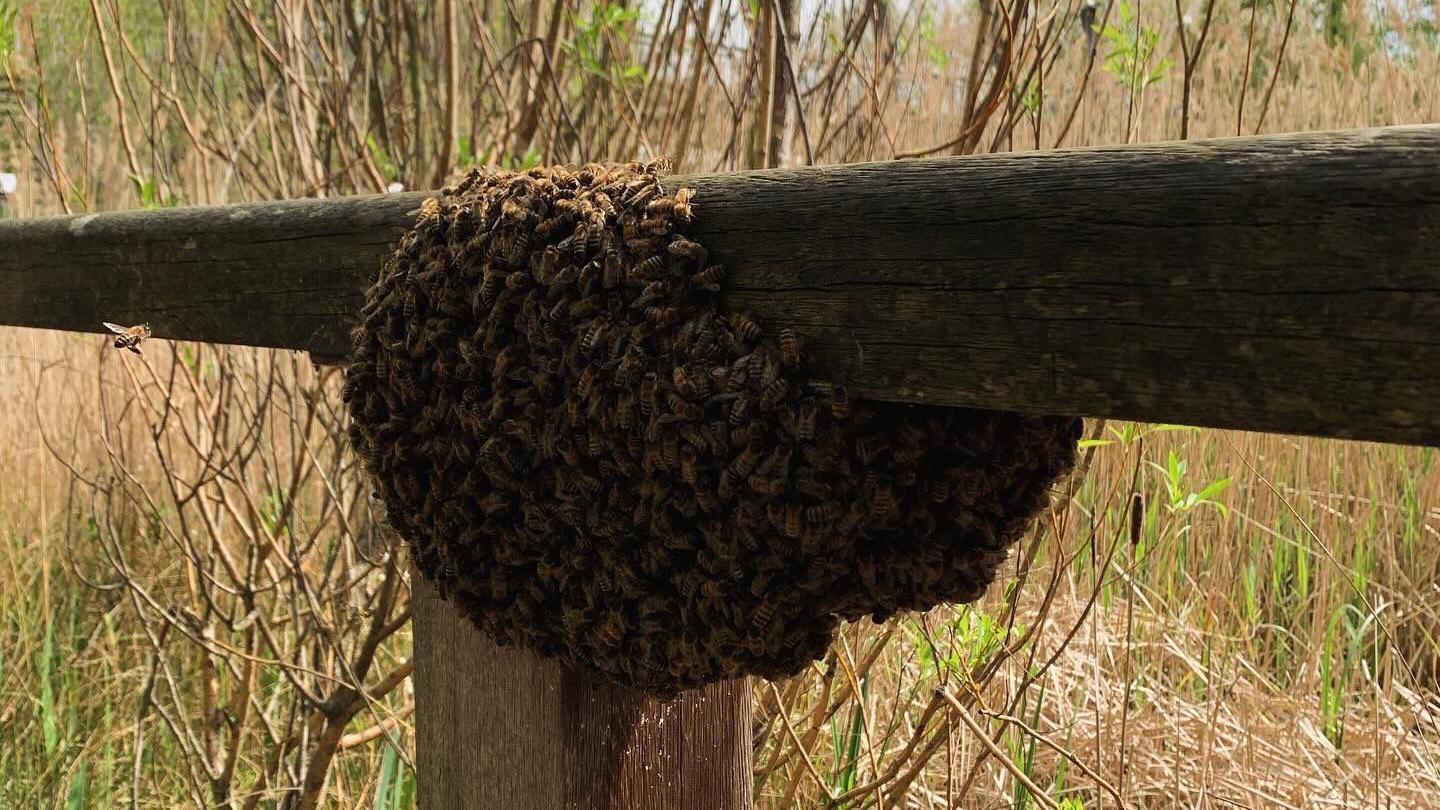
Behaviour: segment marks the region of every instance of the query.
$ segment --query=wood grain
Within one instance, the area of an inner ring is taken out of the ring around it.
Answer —
[[[697,188],[697,237],[735,271],[726,300],[770,325],[792,324],[818,358],[818,374],[872,398],[1431,444],[1440,442],[1440,258],[1440,124],[672,178]],[[0,223],[0,323],[98,332],[100,321],[150,321],[158,336],[344,353],[346,327],[385,250],[424,194],[94,215]]]
[[[413,618],[419,806],[430,808],[505,808],[513,810],[751,810],[750,693],[744,681],[725,682],[663,702],[594,680],[517,649],[498,647],[443,601],[417,574]]]

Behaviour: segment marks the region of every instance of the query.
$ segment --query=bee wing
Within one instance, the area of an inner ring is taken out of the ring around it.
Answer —
[[[126,334],[129,328],[110,322],[102,322],[103,327],[104,326],[114,333],[119,334]]]

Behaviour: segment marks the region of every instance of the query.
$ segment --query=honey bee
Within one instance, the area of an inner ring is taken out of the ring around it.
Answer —
[[[667,214],[673,211],[674,203],[673,198],[659,197],[649,201],[645,206],[644,212],[647,217],[663,218]],[[638,194],[637,197],[632,197],[631,204],[638,205]],[[652,185],[650,189],[655,189]]]
[[[748,417],[748,413],[751,402],[749,398],[742,394],[735,399],[731,404],[728,413],[728,421],[731,426],[738,426],[744,423]]]
[[[422,201],[420,206],[417,210],[417,224],[430,220],[438,221],[441,215],[441,202],[436,198],[432,197],[428,197]]]
[[[667,235],[671,232],[673,225],[669,219],[661,217],[655,218],[647,218],[642,220],[639,225],[639,231],[642,236],[654,236],[658,237]]]
[[[665,469],[674,470],[678,465],[678,442],[675,433],[671,432],[666,435],[661,448],[662,456],[662,461]]]
[[[613,202],[607,193],[602,191],[594,194],[592,198],[596,206],[604,216],[610,219],[614,219],[618,217],[618,212]]]
[[[576,319],[583,319],[596,313],[599,309],[599,302],[593,297],[584,297],[570,304],[570,317]]]
[[[784,378],[777,378],[765,386],[762,392],[759,404],[761,409],[765,411],[773,410],[788,393],[788,384]]]
[[[725,266],[716,264],[692,275],[689,282],[691,286],[713,292],[718,292],[721,284],[727,276],[728,272]]]
[[[693,206],[691,202],[695,194],[695,189],[686,187],[682,187],[675,192],[672,210],[674,217],[687,222],[693,221]]]
[[[753,472],[760,459],[760,454],[754,445],[747,445],[731,462],[727,469],[734,475],[741,478],[746,478]]]
[[[702,268],[708,259],[708,252],[703,246],[696,242],[682,237],[677,237],[671,241],[667,247],[668,252],[672,255],[693,261]]]
[[[795,438],[800,441],[812,441],[814,437],[815,425],[817,414],[817,408],[813,401],[806,400],[800,404],[796,410],[795,419]]]
[[[834,385],[831,390],[831,411],[834,418],[838,420],[842,420],[847,419],[850,415],[850,403],[847,389],[841,385]]]
[[[697,504],[703,512],[714,514],[719,510],[719,506],[715,498],[707,488],[697,486],[694,492]]]
[[[615,401],[615,424],[623,431],[629,431],[634,423],[634,402],[633,395],[628,392],[622,392]]]
[[[113,340],[114,349],[126,349],[138,355],[142,354],[139,347],[142,342],[150,337],[152,333],[148,324],[140,324],[135,326],[127,327],[108,322],[103,322],[104,326],[117,336]]]
[[[554,441],[554,449],[571,468],[580,462],[580,456],[573,444],[568,437],[561,436]]]
[[[577,389],[581,396],[586,398],[590,397],[597,382],[597,376],[593,366],[587,366],[581,373],[577,381]]]
[[[939,479],[929,482],[929,496],[932,502],[937,503],[942,503],[949,499],[950,491],[949,482],[943,479]]]
[[[761,495],[774,497],[784,494],[786,487],[786,481],[777,476],[754,474],[749,477],[747,482],[751,490]]]
[[[717,493],[719,497],[727,501],[733,498],[736,481],[736,477],[730,468],[726,468],[721,471],[719,478],[717,489]]]
[[[800,342],[794,331],[788,327],[781,330],[779,334],[779,344],[783,365],[788,369],[795,369],[800,364]]]
[[[617,646],[623,639],[625,631],[623,617],[618,612],[612,611],[607,614],[605,621],[598,629],[596,638],[599,642],[606,646]]]
[[[875,435],[867,435],[856,438],[854,445],[855,453],[863,464],[868,465],[881,454],[886,451],[886,444],[882,437]]]
[[[585,354],[591,354],[595,349],[604,332],[604,324],[598,320],[591,325],[582,338],[580,345],[580,351]]]
[[[804,509],[804,519],[811,524],[826,524],[837,520],[840,515],[840,509],[834,502],[809,506]]]
[[[688,374],[683,366],[674,366],[672,373],[672,380],[680,394],[687,399],[694,400],[702,398],[706,394],[704,377],[696,378]]]
[[[603,164],[592,162],[584,165],[574,177],[583,185],[588,186],[609,184],[610,179],[610,172]]]
[[[477,301],[487,309],[494,303],[498,289],[501,274],[498,270],[487,266],[483,273],[482,282],[477,292]],[[472,309],[478,313],[482,311],[482,306],[472,305]]]
[[[669,325],[679,318],[679,310],[675,307],[646,307],[645,312],[647,320],[654,326],[658,328],[662,328]]]
[[[703,410],[700,406],[688,401],[674,393],[669,393],[667,397],[667,404],[672,414],[679,419],[689,422],[695,422],[703,418]]]
[[[665,297],[667,284],[662,280],[655,280],[647,283],[641,293],[630,305],[632,309],[642,309],[659,301]]]
[[[648,418],[656,411],[658,385],[654,372],[647,374],[640,384],[640,407],[642,415]]]
[[[730,317],[731,324],[736,334],[746,341],[753,342],[759,339],[763,333],[760,326],[747,314],[739,313]]]

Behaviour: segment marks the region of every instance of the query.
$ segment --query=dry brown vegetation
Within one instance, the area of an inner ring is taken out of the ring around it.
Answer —
[[[0,6],[8,123],[0,150],[22,178],[12,211],[33,214],[432,187],[451,167],[670,155],[687,171],[992,151],[1440,120],[1440,67],[1434,3],[1275,0],[1032,4],[658,0],[638,5],[555,0],[531,5],[463,0],[166,0],[153,4],[67,0]],[[851,627],[806,677],[754,685],[757,799],[762,807],[1423,807],[1437,803],[1440,474],[1428,449],[1118,423],[1088,425],[1085,475],[1064,489],[1011,563],[1009,581],[977,605]],[[143,358],[114,351],[93,336],[0,330],[4,433],[0,435],[0,740],[0,806],[407,806],[413,803],[406,587],[397,548],[375,523],[366,486],[343,445],[337,381],[291,353],[147,342]]]

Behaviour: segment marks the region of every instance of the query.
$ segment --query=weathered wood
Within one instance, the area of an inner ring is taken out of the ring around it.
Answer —
[[[413,620],[420,805],[429,808],[506,808],[510,810],[751,810],[750,694],[744,681],[725,682],[663,702],[593,680],[517,649],[496,647],[416,575]]]
[[[1440,442],[1440,257],[1440,126],[1432,125],[672,178],[697,188],[698,238],[735,271],[726,300],[767,322],[793,324],[818,357],[820,373],[872,398],[1111,417],[1431,444]],[[96,331],[100,321],[150,321],[158,336],[307,349],[329,356],[346,351],[345,326],[386,247],[424,195],[402,195],[99,215],[0,224],[0,323]]]

